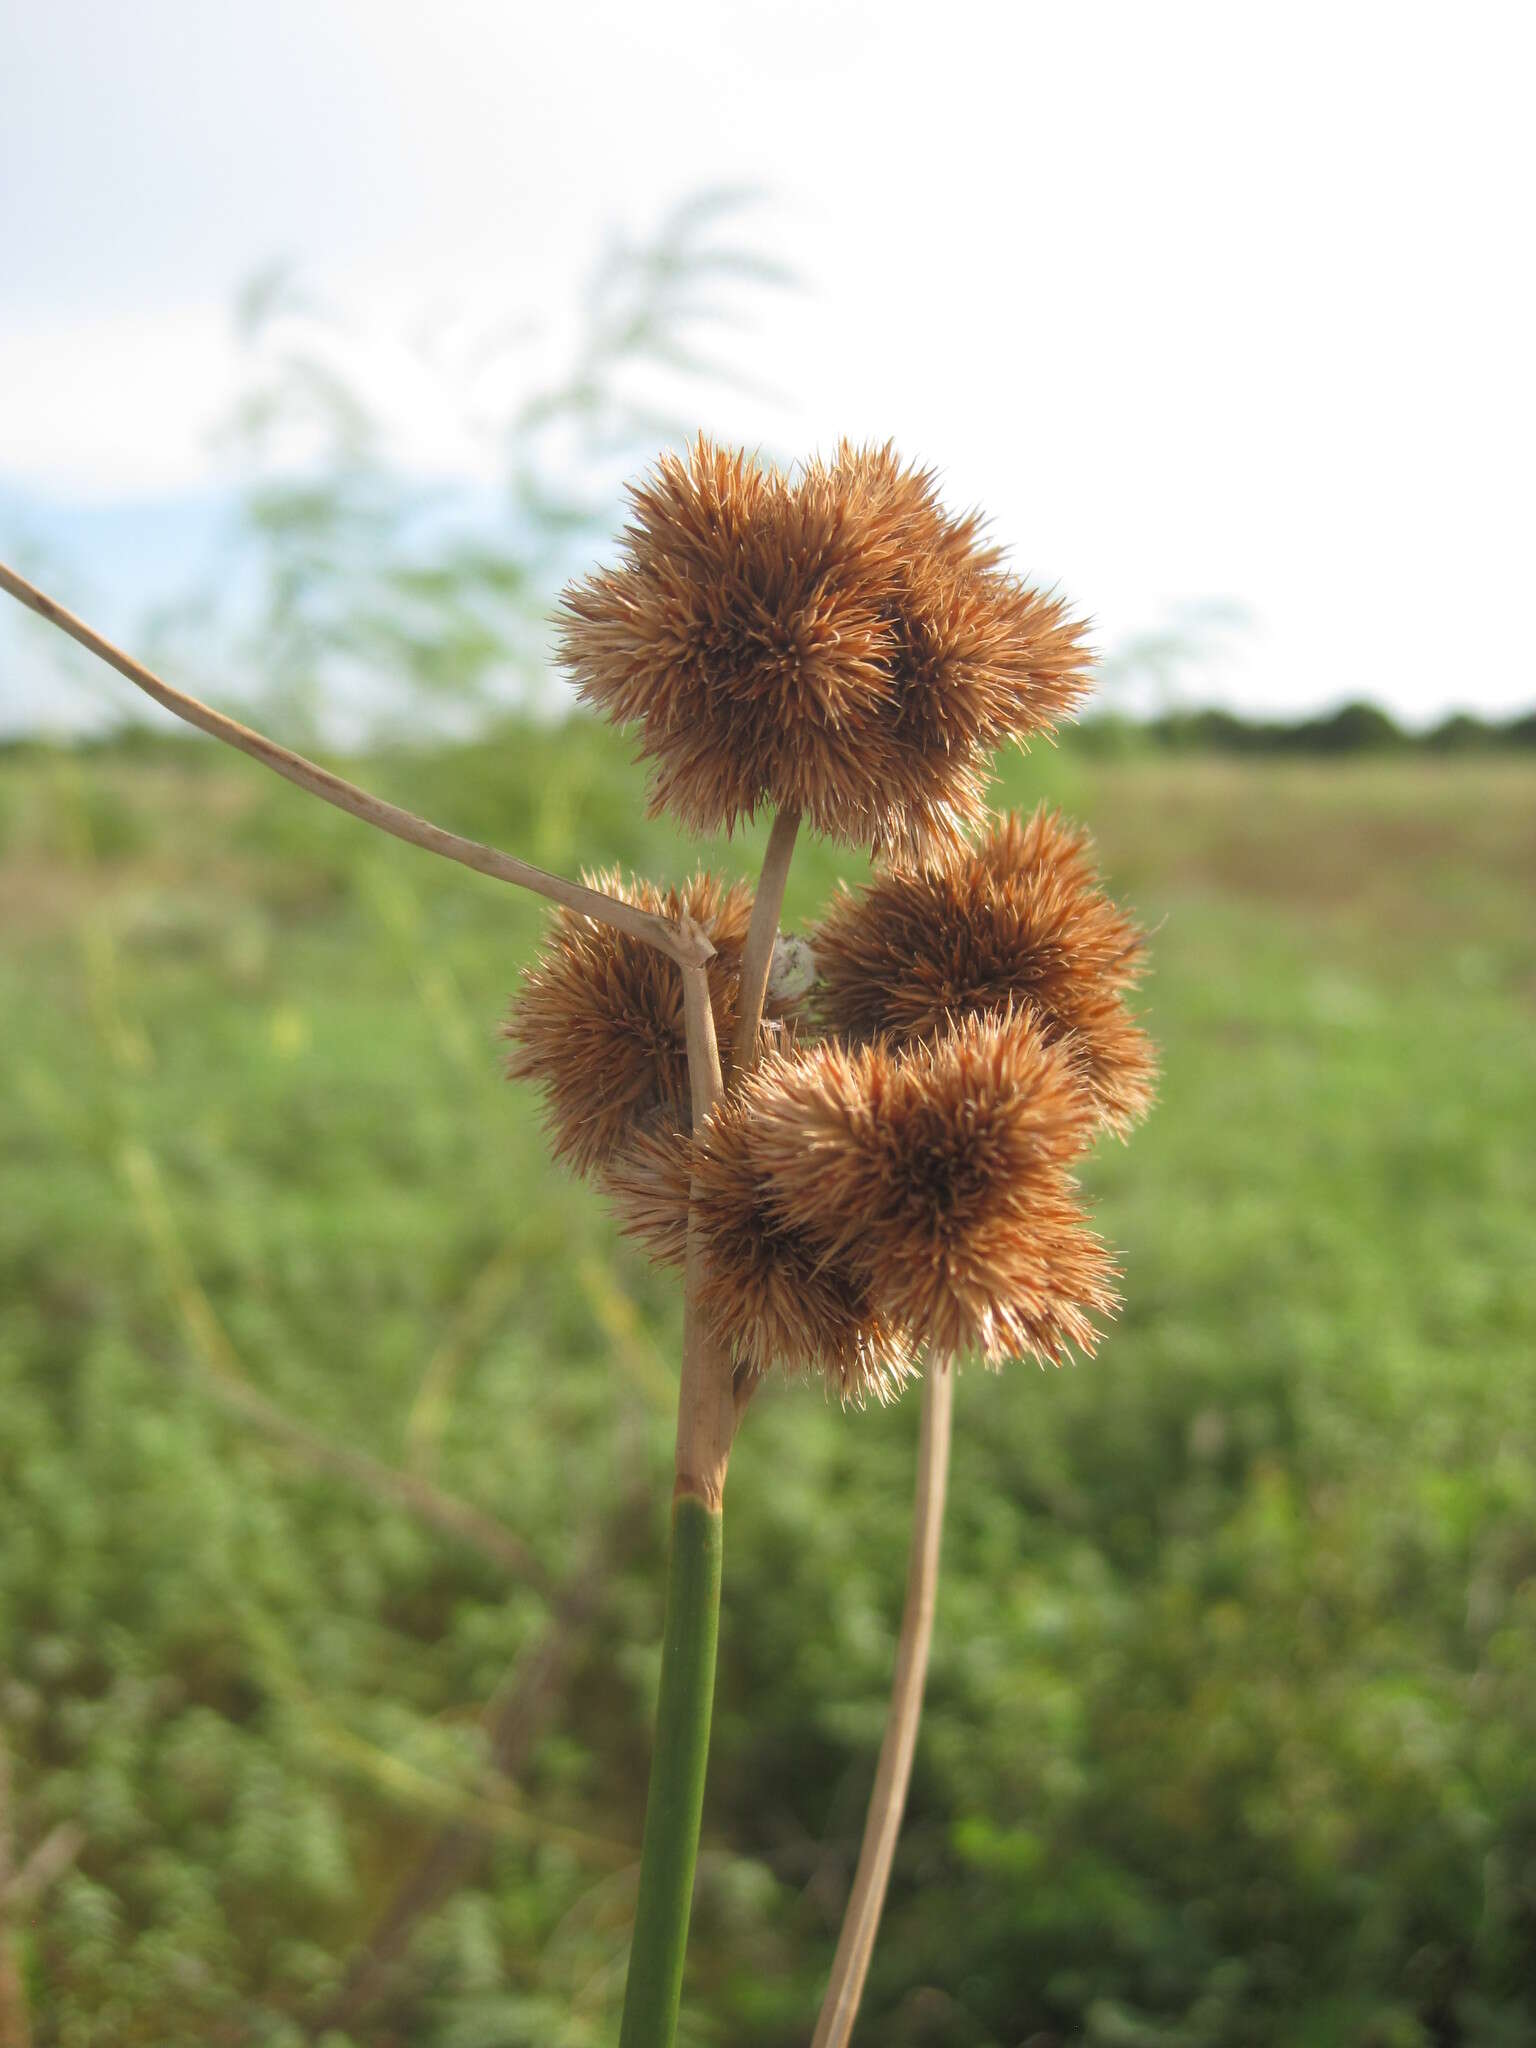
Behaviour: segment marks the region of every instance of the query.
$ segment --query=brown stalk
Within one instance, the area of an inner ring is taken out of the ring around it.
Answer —
[[[678,1401],[674,1495],[695,1494],[712,1510],[719,1511],[736,1418],[733,1382],[729,1362],[715,1340],[698,1304],[703,1262],[702,1240],[691,1210],[685,1259],[683,1356]],[[685,1023],[694,1129],[700,1131],[723,1093],[723,1078],[706,972],[702,962],[684,966]],[[684,930],[698,930],[691,919],[684,919]]]
[[[377,797],[171,686],[0,562],[0,587],[110,666],[168,711],[213,737],[249,755],[310,794],[395,837],[495,878],[518,886],[645,940],[684,966],[705,962],[713,951],[701,930],[687,936],[668,921],[586,886],[548,873],[505,853],[450,832]]]
[[[800,820],[799,811],[786,807],[775,814],[759,878],[741,962],[738,989],[738,1027],[733,1049],[733,1088],[739,1088],[758,1062],[761,1054],[761,1023],[788,875]],[[762,1373],[744,1364],[736,1367],[732,1374],[733,1403],[738,1423],[760,1382]],[[699,1275],[696,1267],[687,1285],[696,1286]]]
[[[925,1381],[909,1569],[890,1705],[859,1858],[828,1987],[811,2048],[846,2048],[856,2018],[887,1889],[913,1763],[934,1617],[951,1432],[954,1368],[930,1363]]]
[[[799,811],[784,808],[775,814],[759,880],[741,962],[738,1003],[738,1023],[733,1055],[733,1080],[737,1085],[757,1062],[762,1014],[788,874],[800,820]]]

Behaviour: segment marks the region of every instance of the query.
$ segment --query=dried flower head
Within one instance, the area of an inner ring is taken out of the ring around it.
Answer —
[[[508,1076],[542,1085],[554,1154],[585,1174],[601,1168],[641,1131],[654,1127],[687,1128],[691,1115],[681,974],[675,963],[643,940],[563,908],[553,922],[542,954],[525,973],[505,1031],[513,1047]],[[733,1042],[741,957],[752,907],[752,890],[742,881],[728,886],[701,871],[678,890],[622,877],[616,869],[585,878],[594,886],[674,921],[685,914],[697,921],[716,950],[706,969],[719,1040],[723,1049]]]
[[[1065,1055],[1023,1014],[996,1020],[972,1018],[942,1039],[899,1055],[880,1045],[850,1051],[829,1041],[759,1070],[741,1095],[744,1143],[776,1211],[868,1287],[870,1300],[939,1360],[978,1349],[990,1364],[1023,1352],[1058,1363],[1070,1345],[1092,1352],[1097,1338],[1089,1315],[1114,1308],[1109,1256],[1087,1227],[1070,1170],[1089,1133],[1092,1114]]]
[[[618,723],[640,723],[642,756],[658,764],[652,802],[700,830],[729,829],[765,804],[802,811],[823,831],[837,833],[848,814],[862,815],[869,777],[865,748],[872,721],[890,691],[881,661],[888,634],[880,603],[901,538],[898,523],[824,483],[800,492],[779,472],[699,438],[686,460],[664,454],[653,474],[631,489],[633,512],[621,568],[577,582],[564,595],[561,652],[585,699]]]
[[[691,1189],[697,1174],[704,1256],[700,1306],[737,1364],[758,1376],[777,1366],[793,1373],[820,1374],[845,1404],[893,1399],[913,1370],[911,1343],[872,1302],[867,1281],[854,1274],[847,1261],[831,1260],[814,1238],[775,1209],[769,1187],[752,1158],[751,1105],[736,1097],[719,1104],[697,1142],[682,1131],[645,1133],[623,1149],[604,1171],[603,1182],[624,1233],[638,1240],[657,1264],[681,1266],[685,1259]],[[777,1053],[766,1062],[768,1072],[785,1062]]]
[[[1153,1048],[1127,1009],[1125,998],[1144,970],[1145,940],[1140,928],[1101,888],[1088,835],[1041,806],[1026,823],[1013,814],[999,821],[981,842],[935,858],[919,871],[884,873],[859,892],[841,892],[810,940],[822,980],[817,999],[828,1026],[855,1043],[882,1038],[899,1047],[937,1038],[963,1018],[1027,1010],[1048,1037],[1068,1050],[1102,1125],[1123,1134],[1150,1107],[1156,1070]]]
[[[893,687],[880,723],[879,778],[883,799],[867,835],[875,849],[907,862],[960,842],[965,828],[981,819],[991,757],[1001,745],[1050,729],[1076,706],[1088,688],[1091,659],[1081,622],[1071,619],[1061,598],[1035,590],[1001,568],[1001,551],[986,540],[979,513],[954,517],[943,509],[933,471],[903,466],[891,446],[858,449],[844,441],[830,466],[807,465],[806,481],[845,495],[868,515],[897,524],[906,539],[881,602],[891,632],[883,661]]]
[[[889,1400],[913,1371],[909,1341],[874,1301],[868,1279],[847,1260],[829,1256],[813,1231],[775,1205],[771,1186],[756,1157],[756,1102],[728,1099],[717,1106],[695,1147],[699,1221],[704,1253],[700,1307],[739,1363],[759,1375],[774,1365],[822,1375],[843,1401]]]
[[[1061,605],[1002,573],[974,518],[952,519],[942,509],[931,474],[902,468],[892,451],[841,448],[831,463],[809,462],[796,480],[699,439],[686,460],[669,455],[634,489],[622,566],[572,585],[565,595],[561,652],[585,699],[617,722],[640,724],[642,756],[657,763],[652,803],[700,830],[729,829],[764,805],[802,812],[821,833],[907,856],[952,841],[980,810],[989,754],[1002,742],[1050,726],[1085,690],[1089,657]]]
[[[684,1265],[693,1169],[693,1142],[689,1131],[659,1127],[639,1132],[612,1154],[602,1170],[601,1183],[623,1234],[640,1244],[652,1262],[663,1267]]]

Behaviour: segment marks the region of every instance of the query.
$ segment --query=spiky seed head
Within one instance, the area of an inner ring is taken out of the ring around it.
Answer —
[[[742,1365],[759,1376],[775,1365],[822,1377],[843,1402],[888,1401],[914,1369],[908,1339],[874,1301],[867,1279],[845,1260],[828,1256],[812,1231],[774,1205],[771,1186],[755,1158],[754,1104],[728,1098],[716,1107],[694,1148],[699,1223],[704,1255],[699,1307]]]
[[[601,1167],[599,1178],[622,1233],[640,1245],[654,1264],[679,1267],[684,1263],[695,1154],[690,1132],[660,1117],[651,1117],[610,1154]],[[770,985],[762,1030],[762,1059],[786,1058],[798,1048],[800,1022]]]
[[[745,1142],[775,1211],[867,1287],[872,1302],[939,1360],[976,1350],[993,1365],[1021,1352],[1058,1363],[1072,1346],[1091,1353],[1097,1340],[1091,1316],[1114,1309],[1113,1269],[1102,1243],[1089,1230],[1069,1168],[1087,1139],[1093,1116],[1066,1056],[1022,1013],[998,1019],[972,1018],[940,1040],[898,1054],[879,1044],[852,1051],[828,1041],[758,1071],[740,1097]]]
[[[775,1366],[794,1374],[819,1375],[846,1405],[893,1399],[914,1369],[910,1341],[873,1304],[867,1282],[825,1254],[814,1238],[775,1210],[767,1183],[751,1157],[750,1109],[739,1098],[719,1104],[697,1141],[684,1132],[646,1133],[616,1156],[602,1177],[624,1233],[639,1241],[658,1264],[681,1266],[685,1259],[691,1186],[697,1174],[704,1259],[699,1305],[737,1364],[759,1377]]]
[[[901,537],[896,523],[823,483],[802,492],[777,470],[699,438],[686,459],[667,454],[632,493],[622,566],[572,585],[563,596],[561,653],[584,698],[616,722],[640,724],[642,757],[656,763],[652,809],[670,811],[695,830],[729,829],[765,804],[802,811],[823,832],[837,833],[850,808],[860,816],[867,796],[863,745],[890,686],[880,661],[888,633],[879,603]]]
[[[807,480],[825,475],[830,486],[899,525],[906,538],[883,600],[891,638],[884,658],[893,684],[889,708],[881,723],[881,781],[885,796],[871,837],[874,850],[907,863],[961,841],[964,831],[982,818],[991,755],[1002,745],[1047,730],[1073,711],[1089,687],[1092,659],[1082,622],[1071,618],[1061,597],[1037,591],[1003,569],[1001,551],[985,539],[985,524],[976,511],[957,517],[944,510],[933,471],[902,465],[891,445],[860,448],[844,441],[824,473],[815,462],[807,466]]]
[[[682,1267],[685,1259],[693,1164],[693,1143],[689,1131],[659,1127],[638,1132],[611,1155],[601,1171],[601,1183],[622,1233],[642,1246],[648,1257],[657,1265]]]
[[[1085,690],[1089,657],[1062,606],[1004,574],[976,519],[947,516],[930,473],[903,468],[891,450],[841,447],[832,462],[810,462],[795,479],[699,440],[686,459],[668,455],[633,491],[622,565],[571,585],[562,601],[561,653],[584,698],[616,722],[640,725],[642,757],[655,762],[652,810],[668,809],[696,830],[729,829],[764,806],[801,811],[820,833],[906,857],[954,841],[981,810],[989,754],[1003,741],[1051,726]]]
[[[687,1128],[691,1118],[682,977],[674,961],[643,940],[564,908],[555,915],[541,956],[526,970],[505,1029],[513,1048],[508,1065],[509,1077],[537,1082],[543,1090],[554,1155],[582,1174],[599,1170],[640,1133],[651,1128]],[[584,877],[592,886],[674,921],[685,914],[697,921],[716,950],[706,970],[721,1049],[733,1044],[741,957],[754,898],[747,883],[726,884],[702,871],[680,888],[666,888],[610,870]]]
[[[1125,1003],[1145,966],[1145,938],[1138,925],[1103,891],[1087,833],[1041,805],[1027,821],[1011,814],[997,822],[981,841],[931,858],[922,868],[881,874],[859,892],[842,891],[810,938],[821,979],[816,998],[828,1027],[855,1043],[879,1039],[901,1047],[942,1036],[957,1020],[1024,1010],[1070,1057],[1102,1125],[1123,1135],[1150,1107],[1157,1072],[1154,1050]]]

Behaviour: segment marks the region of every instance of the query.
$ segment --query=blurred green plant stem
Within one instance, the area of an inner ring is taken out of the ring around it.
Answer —
[[[715,1674],[722,1568],[722,1513],[693,1494],[682,1494],[674,1501],[659,1697],[641,1857],[638,1898],[619,2048],[670,2048],[677,2026],[706,1776]]]

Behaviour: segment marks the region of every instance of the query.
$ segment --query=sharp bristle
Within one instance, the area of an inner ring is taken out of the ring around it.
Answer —
[[[764,807],[797,809],[819,833],[907,860],[946,846],[981,816],[990,755],[1005,741],[1048,730],[1074,707],[1088,686],[1089,655],[1059,602],[1005,574],[976,514],[947,515],[932,472],[903,467],[893,449],[840,446],[831,462],[809,461],[795,478],[699,439],[686,457],[667,455],[633,491],[621,566],[572,584],[562,598],[560,652],[582,699],[617,723],[640,727],[641,758],[654,763],[653,804],[695,831],[729,830]]]
[[[1102,889],[1087,834],[1042,806],[1028,820],[1005,816],[976,843],[961,843],[910,867],[879,875],[862,891],[841,893],[809,938],[821,967],[820,1012],[827,1027],[853,1042],[884,1040],[900,1047],[937,1038],[965,1018],[1025,1009],[1049,1038],[1063,1044],[1104,1128],[1123,1133],[1149,1109],[1156,1075],[1154,1050],[1126,1004],[1144,966],[1144,938],[1138,926]]]
[[[998,1021],[972,1019],[938,1042],[898,1054],[878,1045],[852,1051],[829,1041],[763,1067],[741,1098],[742,1143],[760,1203],[836,1271],[866,1290],[869,1303],[938,1359],[976,1351],[990,1362],[1025,1353],[1054,1361],[1096,1342],[1092,1317],[1115,1307],[1109,1254],[1089,1229],[1071,1173],[1091,1116],[1065,1055],[1022,1015]]]

